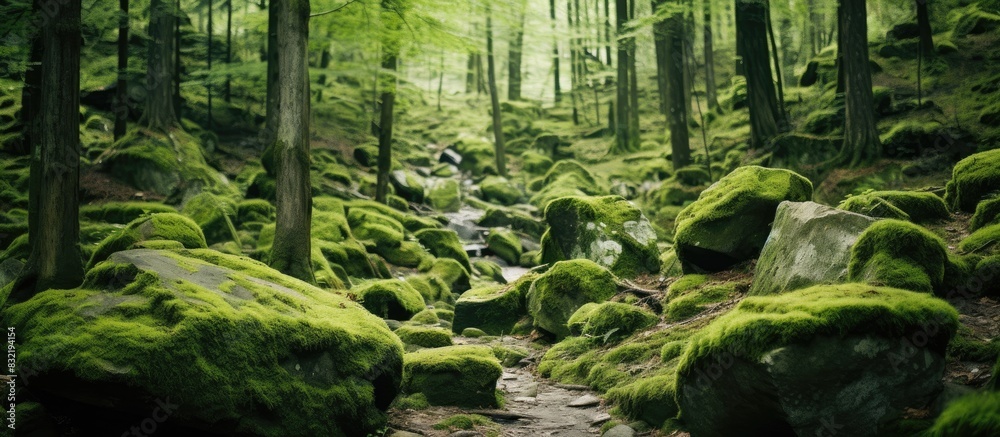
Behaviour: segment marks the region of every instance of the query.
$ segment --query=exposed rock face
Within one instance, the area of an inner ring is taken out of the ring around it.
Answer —
[[[622,277],[630,278],[645,273],[655,273],[659,271],[659,252],[656,246],[656,235],[649,221],[634,204],[618,196],[599,197],[566,197],[551,201],[545,211],[545,216],[550,228],[543,237],[541,255],[543,264],[572,259],[588,259]]]
[[[107,427],[119,432],[141,422],[159,402],[172,404],[168,423],[179,428],[256,435],[363,436],[385,426],[385,411],[400,388],[402,365],[402,345],[382,321],[346,297],[308,285],[248,259],[207,250],[140,250],[117,252],[90,271],[80,289],[47,291],[3,311],[4,323],[18,328],[20,367],[34,372],[31,387],[56,401],[47,404],[54,414],[71,416],[84,435],[107,435]]]
[[[847,270],[852,248],[858,238],[875,220],[867,216],[839,210],[811,202],[786,202],[779,204],[771,232],[758,260],[753,284],[750,291],[751,295],[776,294],[803,288],[816,284],[844,282],[847,278]]]

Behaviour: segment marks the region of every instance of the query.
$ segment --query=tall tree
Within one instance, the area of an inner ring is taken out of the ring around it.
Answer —
[[[516,9],[515,13],[517,18],[509,46],[508,67],[508,99],[514,101],[521,99],[521,95],[522,81],[521,77],[522,59],[522,52],[524,32],[524,25],[526,14],[527,0],[522,0],[519,4],[515,5]]]
[[[130,0],[119,0],[119,20],[117,54],[117,79],[115,103],[113,110],[115,119],[113,133],[115,142],[119,140],[125,135],[127,128],[128,104],[127,78],[128,58],[129,1]]]
[[[616,27],[618,38],[617,63],[616,97],[615,104],[615,130],[616,138],[615,149],[619,152],[633,151],[637,142],[633,137],[630,120],[630,101],[629,54],[628,45],[633,43],[631,38],[625,37],[626,25],[629,15],[629,0],[616,0]]]
[[[30,194],[38,196],[29,213],[29,221],[36,224],[29,235],[30,253],[14,294],[13,300],[26,299],[35,293],[52,288],[64,289],[78,287],[82,281],[84,273],[79,241],[79,162],[81,153],[79,135],[81,16],[81,0],[70,0],[55,9],[54,13],[42,22],[39,35],[41,52],[39,100],[40,105],[37,114],[37,128],[30,168],[31,178],[38,188]]]
[[[267,57],[265,111],[265,125],[261,137],[262,144],[269,146],[275,143],[278,128],[277,126],[279,114],[279,92],[278,83],[280,79],[278,62],[280,58],[277,39],[278,27],[278,4],[285,0],[271,0],[268,10],[267,39]]]
[[[226,59],[225,61],[227,69],[231,66],[232,58],[232,0],[226,0],[227,10],[226,41]],[[231,76],[227,71],[224,87],[224,100],[227,104],[231,102]]]
[[[207,6],[207,16],[208,20],[207,29],[207,50],[206,54],[207,64],[207,71],[211,72],[213,56],[213,43],[214,39],[213,16],[214,9],[213,0],[206,0]],[[206,79],[207,103],[207,126],[209,130],[213,129],[213,92],[211,78]]]
[[[165,132],[176,126],[178,121],[172,87],[174,81],[175,67],[174,63],[175,25],[175,13],[171,4],[162,0],[151,0],[148,33],[150,38],[147,51],[148,55],[146,85],[147,90],[145,115],[147,126],[151,129]]]
[[[556,102],[561,101],[561,86],[560,61],[558,37],[553,37],[553,58],[554,80],[554,98]],[[550,16],[553,31],[555,31],[557,27],[557,14],[555,0],[549,0],[550,12]]]
[[[767,18],[767,8],[765,0],[736,0],[736,22],[738,51],[742,57],[747,84],[748,104],[751,128],[751,147],[761,147],[769,139],[778,133],[779,114],[771,68],[766,24]]]
[[[664,19],[653,24],[654,51],[656,59],[658,92],[660,100],[659,107],[661,114],[668,115],[668,88],[666,66],[669,61],[669,55],[667,46],[670,20]],[[668,7],[666,0],[652,0],[651,4],[654,15],[661,14],[659,8],[664,7]]]
[[[917,16],[921,54],[926,58],[934,56],[934,46],[928,8],[927,4],[929,0],[915,0]]]
[[[376,200],[383,203],[387,202],[389,178],[391,168],[392,142],[394,114],[394,106],[396,91],[396,73],[400,48],[399,30],[401,23],[399,19],[403,12],[400,8],[402,2],[395,0],[382,0],[381,4],[383,20],[386,28],[383,33],[382,44],[382,73],[380,77],[381,100],[379,134],[379,140],[377,166]]]
[[[630,135],[629,137],[631,141],[630,150],[635,151],[639,149],[640,143],[639,133],[640,131],[639,110],[638,97],[638,81],[636,57],[636,38],[633,36],[628,38],[627,51],[628,70],[629,112],[628,110]],[[635,0],[629,0],[629,9],[628,19],[632,20],[636,18],[636,5]]]
[[[766,27],[771,46],[771,52],[773,59],[776,78],[777,76],[776,86],[777,90],[778,118],[779,130],[787,132],[788,126],[787,114],[785,109],[784,92],[784,85],[781,79],[782,74],[777,43],[773,29],[773,25],[770,10],[770,1],[766,0],[765,5],[767,10],[766,15]]]
[[[42,77],[41,72],[42,46],[41,36],[39,32],[32,32],[29,36],[29,52],[24,79],[24,85],[21,91],[21,99],[22,107],[20,113],[21,123],[24,128],[21,142],[16,155],[30,155],[38,135],[38,114],[41,104],[40,100],[41,96],[40,90]],[[41,9],[41,0],[32,0],[32,9],[37,15]],[[34,197],[29,192],[29,202]]]
[[[664,26],[667,30],[665,48],[666,52],[667,98],[668,96],[667,117],[671,140],[672,162],[674,169],[679,169],[690,164],[690,150],[688,132],[688,113],[690,105],[685,96],[685,41],[686,35],[683,10],[679,7],[664,21]]]
[[[719,108],[715,78],[714,53],[712,25],[712,9],[713,1],[709,0],[703,0],[703,40],[705,64],[706,97],[708,108],[712,110]]]
[[[577,29],[574,23],[574,10],[572,0],[567,0],[567,22],[570,33],[569,44],[570,48],[571,84],[570,92],[572,107],[572,119],[574,125],[579,125],[579,120],[578,97],[579,75],[579,52],[578,41],[576,37]]]
[[[843,36],[843,43],[851,49],[844,51],[845,95],[845,133],[842,157],[853,166],[859,165],[873,161],[881,156],[882,148],[877,131],[874,109],[867,34],[868,34],[866,0],[840,0],[843,11],[840,32]]]
[[[269,262],[272,267],[288,275],[313,283],[315,279],[311,264],[311,240],[310,236],[312,205],[310,178],[309,125],[310,99],[307,60],[308,30],[310,7],[308,0],[279,0],[272,3],[271,8],[277,12],[277,48],[281,55],[278,59],[278,70],[282,80],[276,83],[278,95],[278,107],[276,141],[272,147],[276,171],[276,206],[277,212],[275,236]]]
[[[493,128],[495,139],[495,156],[498,173],[502,176],[508,175],[506,169],[505,144],[504,135],[502,127],[502,118],[496,82],[496,72],[493,35],[492,16],[492,11],[490,3],[486,1],[486,27],[487,49],[488,77],[489,89],[491,101]]]

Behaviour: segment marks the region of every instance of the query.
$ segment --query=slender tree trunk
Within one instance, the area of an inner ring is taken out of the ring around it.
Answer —
[[[577,39],[572,35],[569,40],[570,50],[571,84],[570,94],[572,105],[572,119],[574,125],[579,125],[578,98],[577,87],[578,89],[578,67],[579,49],[577,46]],[[567,20],[568,28],[571,34],[575,34],[577,30],[574,25],[573,14],[574,9],[571,0],[567,0]]]
[[[400,43],[398,39],[399,23],[394,14],[400,11],[393,11],[391,0],[382,0],[382,13],[388,29],[383,40],[382,70],[380,76],[381,102],[379,132],[378,137],[379,141],[377,165],[376,202],[387,203],[389,180],[392,158],[392,146],[394,114],[394,105],[396,90],[398,63]]]
[[[778,98],[778,123],[780,131],[787,131],[789,127],[785,105],[783,85],[781,69],[781,64],[778,53],[777,42],[775,38],[770,11],[769,2],[765,4],[767,9],[766,14],[766,24],[768,35],[771,45],[771,51],[775,69],[777,94]]]
[[[742,56],[747,83],[748,103],[751,128],[751,146],[755,148],[763,146],[765,142],[778,133],[777,123],[779,116],[771,69],[766,26],[767,10],[764,4],[751,0],[737,0],[736,7],[737,40]]]
[[[882,147],[877,131],[873,100],[867,33],[867,13],[865,0],[841,0],[844,11],[841,31],[844,44],[852,49],[844,51],[845,82],[845,134],[843,151],[851,166],[861,165],[878,159],[882,153]]]
[[[128,101],[127,78],[128,58],[129,0],[119,0],[119,26],[117,52],[117,63],[118,71],[115,102],[113,109],[115,120],[113,133],[115,142],[119,140],[126,134],[127,126],[127,120],[129,109]]]
[[[44,21],[40,30],[41,66],[40,107],[37,115],[39,128],[35,142],[30,171],[38,182],[37,197],[29,221],[37,223],[30,237],[30,255],[12,297],[14,301],[24,300],[36,293],[52,288],[67,289],[77,287],[82,283],[84,272],[79,240],[79,162],[81,154],[79,136],[79,106],[81,23],[81,0],[70,0],[60,6],[49,19]]]
[[[616,84],[617,92],[615,107],[616,116],[615,120],[616,150],[620,152],[632,151],[632,144],[629,115],[629,88],[630,84],[629,75],[629,55],[627,47],[630,41],[624,40],[619,40],[617,58],[617,80]],[[628,0],[616,0],[616,29],[619,36],[625,33],[625,24],[628,18]]]
[[[277,141],[279,102],[279,90],[278,85],[280,80],[278,63],[280,58],[277,39],[278,29],[278,12],[280,3],[288,0],[272,0],[268,9],[267,70],[265,112],[265,126],[262,135],[262,143],[268,146],[273,145]]]
[[[554,37],[553,44],[553,57],[554,79],[554,98],[556,102],[561,101],[561,86],[560,63],[558,37]],[[550,18],[552,22],[552,27],[554,33],[557,28],[557,20],[555,0],[549,0],[550,10]]]
[[[932,32],[927,4],[931,0],[916,0],[917,21],[919,32],[919,37],[921,52],[925,58],[929,58],[933,57],[935,53]]]
[[[654,42],[654,50],[656,58],[658,94],[660,99],[659,104],[660,113],[666,116],[669,114],[668,104],[668,90],[667,65],[670,61],[668,43],[671,20],[664,20],[656,23],[652,26]],[[652,0],[651,4],[654,15],[660,6],[666,4],[666,0]]]
[[[441,101],[443,90],[443,78],[445,71],[445,55],[443,50],[441,54],[439,69],[438,72],[438,77],[437,102],[437,109],[439,112],[442,111]]]
[[[181,32],[180,27],[181,21],[177,15],[181,12],[181,5],[180,0],[176,0],[174,6],[173,12],[168,18],[173,24],[173,53],[174,59],[172,65],[173,71],[173,75],[170,80],[173,82],[173,95],[172,97],[174,110],[175,122],[183,118],[183,101],[180,90],[182,64],[181,61]],[[170,0],[158,0],[162,3]]]
[[[516,101],[521,99],[521,88],[522,84],[521,75],[522,50],[524,31],[524,23],[526,14],[525,9],[527,5],[526,1],[522,1],[519,6],[517,23],[509,46],[508,73],[508,99],[512,101]]]
[[[667,29],[666,42],[666,63],[668,106],[667,120],[670,131],[672,158],[672,163],[675,170],[687,166],[691,162],[688,129],[688,113],[690,105],[685,96],[685,53],[684,42],[686,35],[684,23],[685,19],[683,12],[675,12],[664,22]]]
[[[206,55],[207,61],[207,70],[210,74],[212,68],[213,52],[213,30],[214,32],[213,23],[213,0],[207,0],[207,51]],[[207,126],[209,130],[213,130],[213,91],[210,77],[206,80],[207,102]]]
[[[612,32],[610,8],[610,0],[604,0],[605,34],[605,40],[606,64],[611,67],[612,64]]]
[[[808,18],[808,27],[809,29],[808,34],[810,45],[810,56],[814,56],[819,52],[820,46],[819,37],[820,39],[820,34],[818,22],[818,17],[815,11],[815,0],[807,0]]]
[[[502,127],[502,116],[500,108],[498,92],[497,93],[495,58],[493,43],[492,15],[490,3],[486,2],[486,26],[487,48],[488,76],[489,89],[491,100],[493,128],[495,139],[495,147],[496,163],[498,172],[502,177],[507,175],[505,160],[505,148],[504,135]]]
[[[332,59],[329,46],[325,44],[320,54],[320,62],[319,67],[321,71],[317,79],[318,90],[316,99],[317,103],[321,102],[323,98],[323,92],[327,82],[327,77],[326,70],[328,69]]]
[[[693,111],[692,100],[693,102],[694,84],[695,60],[693,51],[695,31],[695,24],[693,12],[693,0],[686,0],[681,3],[687,11],[682,22],[684,32],[682,41],[684,57],[684,63],[682,66],[684,77],[684,96],[688,119],[692,119]],[[687,68],[690,64],[691,68]]]
[[[714,54],[712,24],[712,1],[708,0],[703,0],[704,18],[703,28],[704,32],[704,48],[706,83],[706,98],[708,107],[711,111],[719,108],[715,78]]]
[[[466,94],[471,94],[476,87],[476,58],[474,52],[470,52],[468,55],[466,75]]]
[[[309,124],[310,97],[307,62],[308,29],[310,6],[308,0],[280,0],[271,7],[277,10],[277,48],[280,53],[278,69],[282,80],[277,83],[279,105],[276,140],[273,150],[276,169],[276,206],[277,212],[275,236],[270,258],[270,265],[278,271],[311,283],[315,283],[311,262],[311,239],[310,235],[312,204],[310,179]]]
[[[793,70],[798,58],[798,53],[793,50],[794,41],[793,40],[793,29],[791,19],[786,17],[780,21],[780,36],[782,56],[783,74],[779,79],[784,84],[788,86],[794,86],[794,78]]]
[[[838,16],[837,20],[838,25],[841,30],[837,36],[837,58],[836,60],[838,71],[836,92],[839,94],[845,92],[846,86],[845,65],[844,67],[845,57],[845,52],[849,51],[848,46],[844,40],[843,23],[845,19],[844,3],[842,0],[838,2],[837,14]]]
[[[231,66],[232,58],[232,0],[227,0],[227,15],[226,38],[226,59],[225,61],[227,69]],[[229,73],[227,73],[224,88],[224,100],[227,104],[231,102],[231,77]]]
[[[172,59],[175,54],[173,48],[175,41],[175,19],[170,4],[160,0],[151,0],[149,28],[150,41],[148,47],[147,75],[146,80],[147,96],[146,121],[149,128],[165,132],[177,125],[177,116],[175,111],[176,97],[171,95],[171,86],[173,82],[175,70]]]
[[[32,160],[36,145],[41,137],[41,118],[39,114],[42,109],[42,54],[43,50],[41,32],[33,32],[30,38],[29,64],[25,76],[25,84],[22,90],[22,101],[21,116],[24,129],[20,155],[29,156]],[[41,175],[39,171],[29,171],[29,179],[28,208],[29,212],[28,229],[29,245],[32,241],[33,236],[38,234],[38,222],[29,218],[37,215],[40,196]],[[41,13],[41,0],[32,0],[32,11],[36,14]]]
[[[638,92],[638,81],[636,61],[636,45],[635,38],[631,37],[627,46],[628,54],[627,58],[629,71],[628,75],[629,79],[629,125],[631,145],[630,143],[630,150],[635,151],[639,149],[640,143],[640,128],[639,115]],[[629,0],[629,19],[635,19],[635,0]]]

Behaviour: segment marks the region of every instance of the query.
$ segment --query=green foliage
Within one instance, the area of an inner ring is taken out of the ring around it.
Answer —
[[[678,321],[686,319],[701,313],[711,305],[731,299],[737,295],[737,287],[749,288],[749,279],[725,282],[708,281],[708,278],[702,275],[686,275],[670,286],[664,304],[664,311],[665,319],[669,321]]]
[[[414,235],[425,248],[433,255],[440,258],[449,258],[455,260],[461,264],[467,271],[471,271],[471,267],[469,258],[462,245],[456,232],[452,230],[444,229],[425,229],[416,232]]]
[[[1000,197],[991,197],[991,198],[984,200],[977,205],[975,213],[970,223],[970,231],[975,231],[988,225],[1000,222]]]
[[[119,224],[126,224],[133,221],[144,215],[148,214],[172,212],[177,212],[176,209],[170,206],[152,202],[110,202],[99,204],[91,204],[81,205],[80,210],[80,215],[81,219]]]
[[[522,163],[522,170],[532,174],[545,174],[553,165],[553,160],[547,156],[533,151],[526,151],[520,155]]]
[[[930,292],[940,288],[944,280],[945,266],[948,260],[944,243],[940,238],[920,226],[897,220],[882,220],[874,223],[860,236],[851,251],[851,257],[848,267],[848,280],[924,292]]]
[[[665,372],[664,374],[641,378],[627,384],[613,388],[607,392],[607,399],[615,404],[617,413],[625,416],[642,420],[655,427],[660,427],[668,420],[674,418],[678,414],[679,410],[675,400],[676,390],[676,376],[670,372]]]
[[[962,252],[971,253],[996,254],[1000,248],[1000,224],[992,224],[977,230],[959,243],[959,248]]]
[[[960,436],[983,437],[1000,434],[1000,393],[994,391],[971,394],[952,402],[939,416],[932,427],[924,434],[930,437]]]
[[[402,391],[407,394],[422,393],[431,405],[445,405],[465,407],[497,407],[496,384],[502,373],[502,368],[489,347],[465,345],[425,349],[404,355]]]
[[[426,200],[435,210],[443,212],[457,212],[461,207],[461,192],[459,182],[453,179],[443,179],[433,183],[429,189]]]
[[[196,222],[203,230],[208,245],[228,241],[235,241],[241,245],[234,223],[237,217],[237,204],[233,200],[206,192],[197,195],[188,200],[182,208],[182,213]]]
[[[520,202],[524,196],[520,189],[505,178],[496,176],[488,176],[479,184],[483,200],[504,205],[513,205]]]

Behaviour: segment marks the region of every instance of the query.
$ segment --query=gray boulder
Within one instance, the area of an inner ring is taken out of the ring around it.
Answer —
[[[758,260],[753,284],[750,291],[751,295],[775,294],[798,289],[817,284],[843,282],[847,277],[847,270],[852,246],[864,230],[876,220],[870,217],[829,207],[812,202],[786,202],[779,204],[771,232]]]

